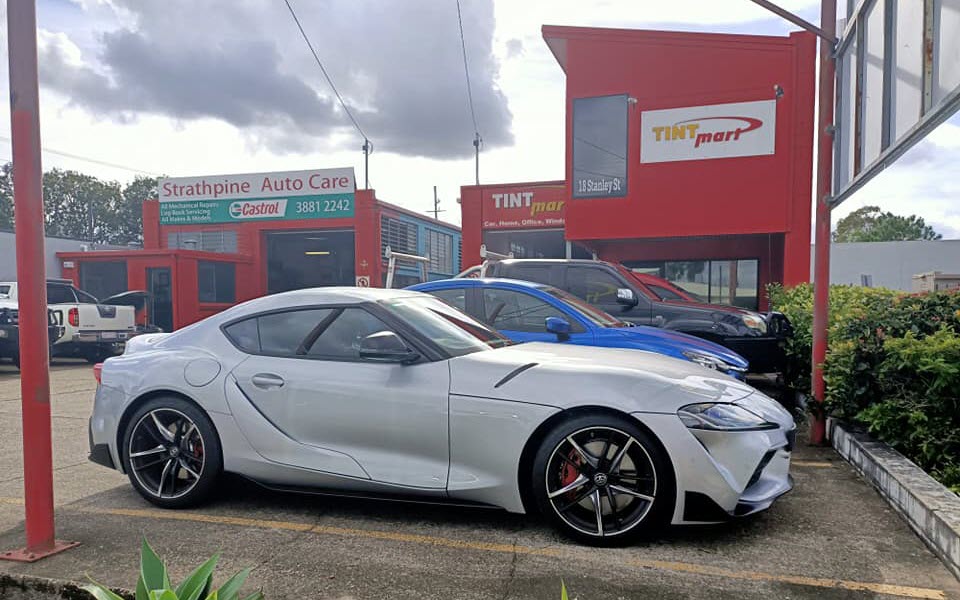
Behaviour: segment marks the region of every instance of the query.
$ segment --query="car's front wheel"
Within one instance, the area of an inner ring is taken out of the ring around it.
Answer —
[[[624,544],[648,534],[668,520],[675,503],[675,484],[670,462],[659,444],[642,428],[628,419],[601,413],[582,415],[561,423],[544,438],[534,459],[532,478],[532,491],[541,512],[565,534],[581,542],[596,545]]]
[[[122,453],[125,469],[134,488],[151,503],[166,508],[182,508],[202,502],[212,493],[221,470],[222,457],[219,439],[209,418],[193,404],[177,397],[158,397],[148,401],[138,408],[129,420],[123,438]]]

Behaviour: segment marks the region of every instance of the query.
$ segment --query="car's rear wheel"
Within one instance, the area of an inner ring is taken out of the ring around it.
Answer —
[[[165,508],[180,508],[194,505],[208,498],[213,491],[222,467],[222,457],[219,439],[209,418],[193,404],[177,397],[157,397],[143,404],[129,419],[123,438],[123,457],[125,469],[134,488],[146,499],[152,503]]]
[[[655,439],[638,425],[625,418],[598,413],[584,415],[562,422],[545,437],[534,459],[532,478],[532,490],[540,511],[565,534],[581,542],[596,545],[624,544],[649,534],[668,519],[675,502],[675,483],[669,460]]]

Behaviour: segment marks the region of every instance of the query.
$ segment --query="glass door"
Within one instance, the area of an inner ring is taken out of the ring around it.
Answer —
[[[150,302],[149,315],[153,324],[159,327],[165,332],[173,332],[173,318],[171,270],[168,266],[160,268],[147,268],[148,291],[150,295]]]

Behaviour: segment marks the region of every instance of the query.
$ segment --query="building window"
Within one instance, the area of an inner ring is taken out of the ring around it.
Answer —
[[[637,272],[660,277],[669,281],[683,290],[690,296],[699,301],[717,304],[726,304],[757,311],[759,304],[759,262],[756,258],[727,260],[659,261],[627,262],[623,264]],[[647,285],[650,290],[664,300],[676,300],[677,293],[655,286]]]
[[[620,95],[573,99],[573,176],[572,185],[574,198],[598,198],[625,197],[627,192],[628,118],[628,95]]]
[[[174,249],[194,250],[218,253],[238,253],[238,247],[237,232],[232,230],[220,229],[193,231],[174,231],[168,233],[167,242],[167,248]]]
[[[236,265],[232,263],[205,261],[198,261],[198,279],[199,301],[207,303],[233,303],[236,299]]]
[[[392,251],[414,255],[418,253],[418,244],[417,225],[385,216],[381,216],[381,257],[388,245]]]
[[[111,261],[107,262],[95,261],[82,261],[80,265],[80,288],[99,299],[105,299],[116,294],[128,291],[127,261]]]
[[[430,272],[445,274],[455,274],[453,262],[453,236],[449,234],[432,230],[426,230],[426,256],[430,258],[429,267]]]

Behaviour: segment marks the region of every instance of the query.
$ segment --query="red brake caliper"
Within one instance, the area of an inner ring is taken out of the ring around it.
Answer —
[[[567,457],[570,462],[565,462],[561,471],[560,482],[561,488],[575,481],[579,475],[578,470],[573,465],[579,466],[583,464],[579,455],[576,451],[571,450]],[[574,494],[576,490],[570,492],[570,494]]]

